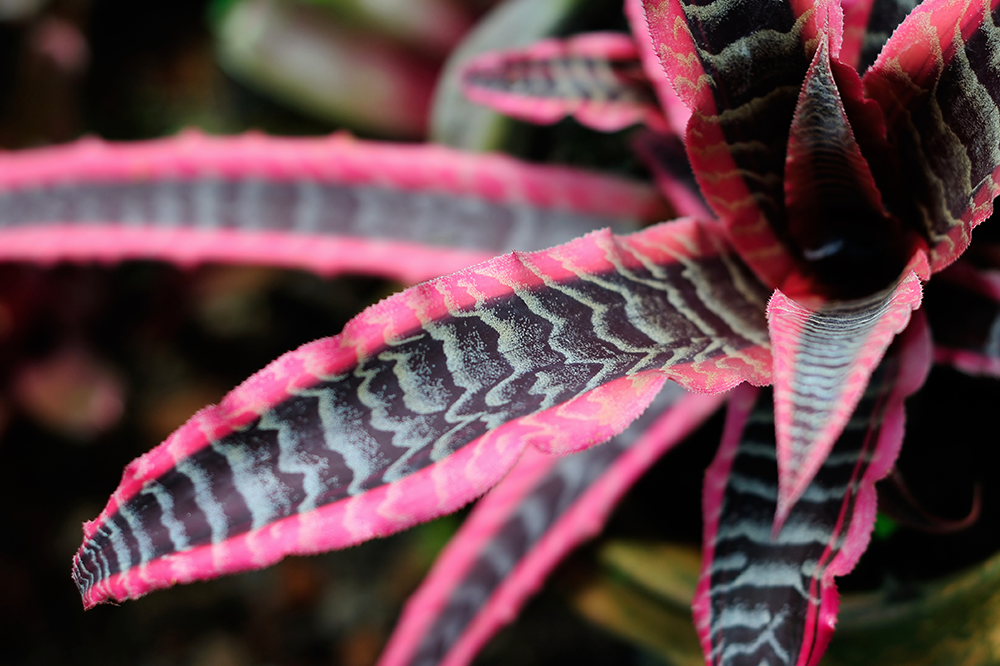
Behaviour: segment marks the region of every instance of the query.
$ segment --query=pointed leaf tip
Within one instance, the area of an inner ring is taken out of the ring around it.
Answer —
[[[865,299],[827,304],[811,310],[776,290],[767,309],[774,361],[775,409],[778,449],[779,489],[774,531],[779,531],[796,503],[810,483],[850,418],[874,370],[895,335],[907,326],[911,313],[921,302],[921,289],[917,272],[909,269],[894,288]]]

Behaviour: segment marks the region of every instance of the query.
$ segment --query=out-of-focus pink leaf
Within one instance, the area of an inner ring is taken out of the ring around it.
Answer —
[[[435,60],[403,48],[389,39],[367,33],[351,30],[322,9],[305,4],[275,0],[242,0],[233,4],[222,18],[217,33],[217,52],[220,63],[234,77],[278,99],[287,101],[309,114],[354,128],[402,138],[422,138],[426,133],[429,109],[439,65]]]
[[[994,270],[982,271],[960,261],[947,269],[935,280],[928,285],[925,299],[927,303],[928,317],[934,333],[936,362],[949,365],[969,374],[1000,377],[1000,273]]]
[[[17,404],[46,426],[75,438],[84,440],[110,428],[118,422],[124,410],[124,381],[115,370],[80,348],[66,348],[48,357],[28,364],[19,369],[12,380],[11,393]]]
[[[119,487],[100,516],[84,526],[85,540],[74,562],[74,575],[87,607],[104,600],[136,597],[157,588],[271,564],[288,554],[321,551],[357,543],[457,509],[499,481],[530,442],[551,453],[580,450],[617,434],[649,404],[667,376],[699,392],[721,392],[742,381],[767,382],[771,361],[763,318],[765,291],[727,247],[719,225],[687,220],[658,225],[627,237],[599,231],[557,248],[528,254],[514,253],[404,291],[364,311],[337,337],[319,340],[281,357],[230,393],[218,406],[206,408],[155,449],[129,465]]]
[[[464,92],[469,99],[516,118],[547,124],[571,115],[583,124],[602,131],[615,131],[641,122],[661,131],[668,128],[643,70],[635,44],[629,36],[617,33],[590,33],[563,40],[547,39],[525,49],[488,53],[477,57],[466,65],[463,75]]]
[[[564,168],[529,165],[504,156],[464,153],[438,146],[409,146],[360,141],[345,135],[305,139],[274,138],[251,134],[220,139],[189,131],[176,138],[132,144],[111,144],[89,139],[66,146],[0,154],[0,259],[51,262],[65,259],[116,261],[133,258],[152,258],[187,264],[209,261],[252,263],[305,268],[328,274],[345,271],[382,275],[412,283],[463,268],[506,251],[542,249],[604,226],[627,232],[643,221],[662,219],[666,206],[652,188],[641,183]]]
[[[448,0],[308,0],[314,4],[328,8],[334,16],[345,17],[348,21],[414,46],[428,53],[440,56],[446,55],[472,26],[472,11],[466,2]]]
[[[380,666],[414,666],[426,664],[461,666],[470,662],[484,643],[503,625],[509,622],[559,561],[580,542],[593,536],[603,525],[612,507],[641,474],[716,409],[723,397],[688,395],[669,382],[647,412],[621,434],[604,444],[560,459],[528,450],[503,481],[480,501],[409,602],[380,662]]]
[[[778,239],[786,234],[787,222],[784,209],[785,151],[798,94],[814,53],[806,45],[818,43],[817,34],[828,31],[831,55],[839,53],[842,18],[839,3],[823,0],[817,3],[758,0],[718,8],[710,13],[690,8],[680,0],[643,0],[653,45],[667,77],[679,96],[694,113],[687,127],[686,142],[693,169],[710,207],[725,224],[740,255],[769,286],[780,286],[795,269],[794,258]]]

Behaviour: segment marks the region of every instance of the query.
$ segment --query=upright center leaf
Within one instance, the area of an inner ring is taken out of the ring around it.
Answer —
[[[827,36],[823,33],[800,93],[790,131],[785,166],[784,190],[789,233],[810,293],[840,300],[866,297],[884,289],[898,277],[908,258],[899,221],[885,212],[870,168],[855,138],[832,70]]]

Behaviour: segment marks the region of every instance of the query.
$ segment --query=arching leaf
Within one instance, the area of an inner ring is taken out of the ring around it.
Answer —
[[[699,392],[721,392],[742,381],[767,382],[770,360],[762,314],[765,291],[730,252],[717,225],[689,220],[659,225],[627,237],[600,231],[549,251],[508,255],[402,292],[364,311],[337,337],[320,340],[282,356],[229,394],[218,406],[206,408],[155,449],[131,464],[101,517],[85,526],[85,540],[75,559],[74,575],[88,607],[105,599],[126,599],[169,585],[272,564],[287,554],[328,550],[386,534],[457,509],[499,481],[529,443],[553,453],[580,450],[618,433],[648,405],[667,376]]]
[[[652,188],[636,182],[563,168],[528,165],[504,156],[470,154],[435,146],[406,146],[360,141],[342,134],[323,139],[282,139],[250,134],[234,138],[215,138],[188,131],[177,138],[126,145],[87,140],[66,146],[0,155],[0,259],[48,262],[66,259],[116,261],[133,258],[163,259],[183,264],[207,261],[245,262],[306,268],[323,273],[355,271],[415,282],[463,268],[505,251],[542,249],[604,226],[629,232],[641,221],[661,220],[666,208]]]

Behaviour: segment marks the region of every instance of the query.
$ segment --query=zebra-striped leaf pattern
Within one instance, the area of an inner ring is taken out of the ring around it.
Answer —
[[[926,0],[903,21],[863,79],[866,95],[878,102],[885,116],[889,137],[896,150],[902,177],[915,210],[909,211],[915,227],[928,244],[932,270],[937,271],[952,263],[969,245],[972,229],[990,215],[1000,173],[1000,69],[995,56],[1000,46],[1000,3],[992,0]]]
[[[539,123],[552,123],[571,115],[583,124],[599,130],[612,131],[640,123],[662,130],[668,129],[644,71],[635,44],[628,35],[616,33],[592,33],[564,40],[547,39],[522,50],[488,53],[475,58],[466,65],[463,75],[464,91],[469,99],[511,116]]]
[[[466,267],[506,251],[543,249],[605,226],[622,233],[662,217],[666,209],[654,190],[640,183],[563,168],[528,165],[506,157],[467,154],[437,146],[398,146],[360,141],[341,134],[325,139],[283,139],[252,135],[221,139],[190,132],[172,139],[126,145],[84,140],[67,146],[0,156],[0,259],[37,261],[154,258],[185,264],[207,261],[247,262],[307,268],[324,273],[347,271],[379,274],[413,283]]]
[[[643,472],[719,406],[723,396],[690,395],[669,381],[648,410],[622,434],[599,446],[560,459],[529,450],[502,482],[479,502],[415,595],[411,598],[379,664],[383,666],[460,666],[469,663],[483,643],[501,626],[509,621],[552,569],[574,546],[598,532],[615,503]]]
[[[694,111],[685,136],[691,162],[708,203],[730,231],[731,239],[743,258],[768,285],[780,286],[794,269],[793,259],[778,240],[786,237],[783,178],[789,130],[802,82],[812,60],[816,34],[827,18],[839,27],[840,9],[836,3],[790,3],[785,0],[756,0],[736,3],[731,0],[718,0],[705,4],[675,0],[644,0],[653,42],[665,71],[681,99]],[[839,29],[830,29],[832,54],[839,52]]]
[[[883,211],[882,198],[852,128],[830,57],[828,34],[819,37],[819,44],[802,86],[791,125],[786,157],[784,185],[789,237],[803,277],[809,286],[796,285],[795,289],[813,298],[821,294],[837,300],[864,297],[884,289],[898,278],[907,258],[906,247],[899,221]],[[845,79],[852,77],[858,83],[856,73],[841,68],[841,78],[847,95],[860,92],[860,86],[851,86]],[[784,290],[789,291],[793,285],[786,284]]]
[[[804,307],[777,291],[768,305],[768,318],[774,357],[774,407],[777,430],[779,485],[775,530],[779,529],[798,500],[806,490],[852,416],[873,372],[895,335],[906,328],[913,310],[919,307],[922,293],[916,271],[908,271],[895,288],[866,299],[827,304],[815,310]]]
[[[779,496],[773,408],[767,394],[743,388],[733,397],[722,445],[706,476],[704,506],[706,524],[703,567],[694,604],[696,625],[710,666],[816,666],[832,634],[839,602],[833,578],[849,573],[866,547],[875,519],[875,482],[888,472],[902,444],[903,399],[923,383],[930,361],[930,346],[925,325],[913,326],[875,371],[853,417],[779,531],[771,531]]]
[[[721,227],[689,220],[659,225],[627,237],[598,232],[551,250],[528,254],[515,253],[415,287],[375,305],[348,324],[339,336],[314,342],[280,358],[229,394],[219,406],[202,411],[158,447],[130,465],[102,515],[85,526],[85,541],[75,558],[74,575],[88,607],[105,599],[125,599],[172,584],[270,564],[289,553],[314,552],[357,543],[457,509],[497,482],[530,442],[552,454],[580,450],[615,435],[643,411],[667,377],[703,392],[720,392],[742,381],[766,382],[771,361],[763,318],[765,291],[725,244]]]

